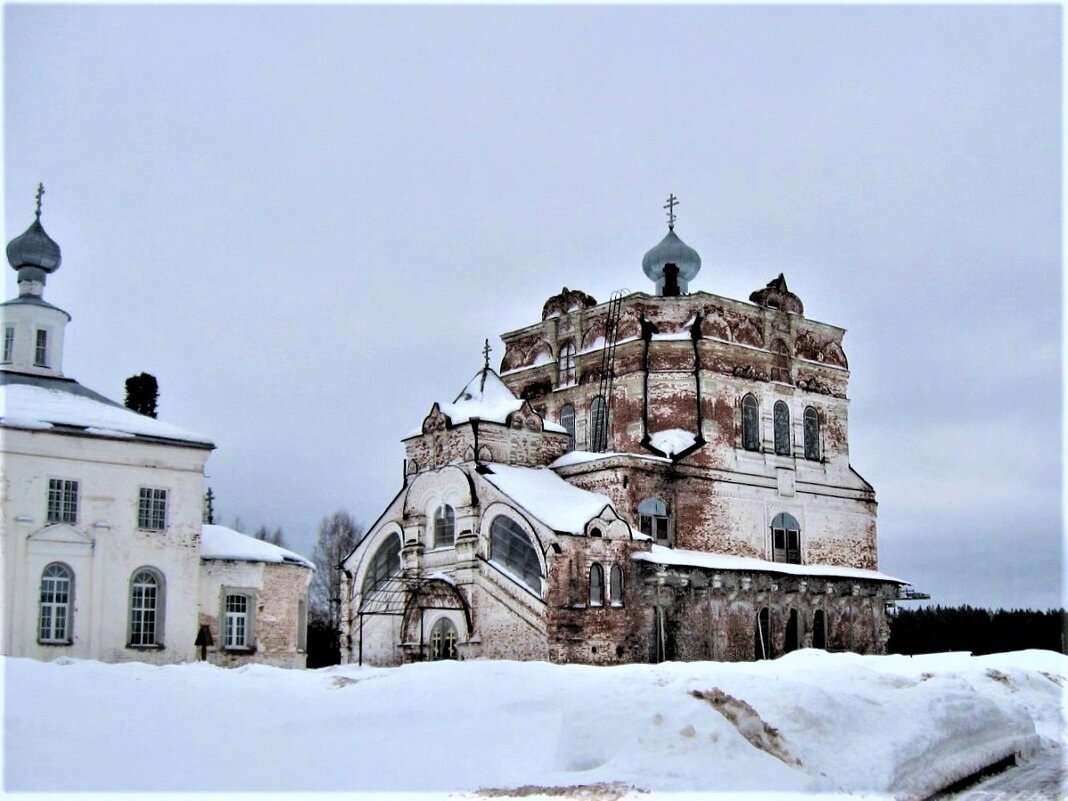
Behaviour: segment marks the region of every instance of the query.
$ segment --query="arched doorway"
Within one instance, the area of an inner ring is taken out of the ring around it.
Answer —
[[[798,615],[796,609],[791,609],[789,615],[785,633],[784,653],[789,653],[798,648],[799,641],[798,630]]]
[[[755,633],[754,637],[755,643],[755,659],[758,660],[772,658],[771,639],[771,625],[769,609],[766,607],[761,609],[756,619]]]
[[[813,622],[812,648],[826,649],[826,619],[825,614],[822,610],[818,610],[814,613]]]

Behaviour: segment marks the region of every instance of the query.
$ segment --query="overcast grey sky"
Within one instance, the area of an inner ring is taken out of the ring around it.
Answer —
[[[677,233],[703,256],[704,267],[690,288],[742,299],[782,271],[812,318],[844,327],[851,370],[851,462],[879,493],[880,566],[946,603],[1047,607],[1061,604],[1061,10],[1058,6],[959,7],[80,7],[7,5],[4,10],[5,227],[8,240],[31,223],[36,182],[46,184],[43,223],[63,249],[63,266],[49,281],[45,297],[70,312],[64,372],[120,401],[125,377],[146,370],[161,381],[161,418],[210,435],[219,447],[207,464],[222,523],[282,526],[292,548],[308,553],[321,517],[344,507],[369,525],[401,486],[402,437],[417,427],[435,399],[451,399],[479,367],[484,337],[503,355],[498,334],[538,321],[543,301],[566,284],[605,300],[616,288],[649,289],[640,258],[664,234],[662,204],[669,191],[681,197]]]

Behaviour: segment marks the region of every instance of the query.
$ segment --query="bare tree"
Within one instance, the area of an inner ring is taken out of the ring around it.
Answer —
[[[341,625],[340,613],[341,591],[340,563],[349,554],[363,535],[364,529],[347,511],[340,510],[321,521],[312,560],[315,565],[315,571],[310,590],[310,605],[311,617],[316,624],[333,632],[335,636],[339,636]]]
[[[261,526],[251,535],[255,538],[280,547],[287,547],[285,541],[283,531],[281,527],[277,527],[272,531],[265,526]]]

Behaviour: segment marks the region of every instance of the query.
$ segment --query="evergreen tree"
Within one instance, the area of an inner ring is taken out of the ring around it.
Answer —
[[[158,390],[158,383],[156,378],[150,374],[143,373],[126,379],[125,386],[126,390],[125,403],[126,407],[136,412],[153,418],[157,418]]]

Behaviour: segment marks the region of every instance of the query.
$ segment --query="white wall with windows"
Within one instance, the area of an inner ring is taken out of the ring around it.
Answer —
[[[197,627],[199,544],[204,486],[202,469],[211,448],[137,441],[126,438],[1,427],[0,432],[0,544],[3,568],[2,653],[48,660],[63,656],[119,661],[175,662],[194,659]],[[61,580],[57,567],[67,573]]]

